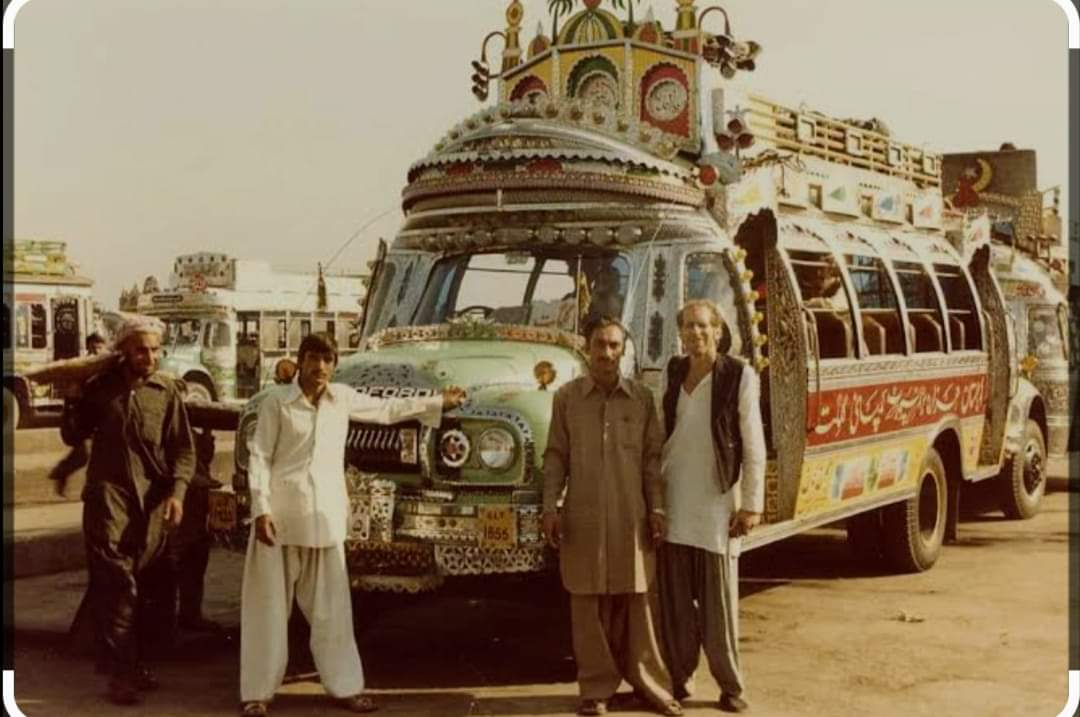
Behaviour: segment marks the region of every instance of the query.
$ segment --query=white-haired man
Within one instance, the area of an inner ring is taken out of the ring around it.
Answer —
[[[153,621],[170,618],[167,611],[154,610],[155,600],[167,599],[161,588],[168,585],[165,531],[180,524],[184,496],[195,469],[195,452],[179,383],[156,370],[164,325],[158,320],[140,317],[125,322],[114,343],[121,357],[118,363],[89,381],[78,405],[73,427],[77,438],[93,438],[84,494],[83,523],[93,609],[110,674],[109,698],[119,705],[139,702],[139,691],[158,686],[143,662],[148,648],[161,627]]]
[[[747,709],[738,655],[738,588],[737,565],[740,539],[760,521],[764,497],[765,445],[759,403],[759,383],[755,371],[738,359],[717,352],[726,328],[717,306],[711,301],[697,300],[685,303],[676,317],[686,356],[673,357],[667,368],[663,409],[667,439],[663,449],[662,472],[666,487],[667,535],[656,556],[660,605],[660,644],[674,683],[675,698],[685,699],[703,646],[710,670],[722,692],[717,706],[723,711],[741,712]]]

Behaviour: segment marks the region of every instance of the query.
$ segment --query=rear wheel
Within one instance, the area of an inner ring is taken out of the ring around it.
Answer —
[[[1042,431],[1038,423],[1032,419],[1027,419],[1020,451],[1009,458],[997,479],[1000,505],[1006,517],[1013,519],[1028,519],[1037,514],[1045,491],[1046,449]]]
[[[946,477],[943,463],[936,449],[930,446],[927,451],[917,482],[915,495],[903,502],[888,506],[883,509],[883,519],[884,553],[894,568],[902,572],[919,572],[929,569],[939,557],[946,527],[947,505]]]

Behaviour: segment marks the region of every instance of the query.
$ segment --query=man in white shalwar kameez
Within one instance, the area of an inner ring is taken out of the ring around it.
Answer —
[[[718,353],[717,347],[724,332],[722,316],[714,303],[697,299],[688,303],[679,311],[678,324],[686,356],[673,358],[666,371],[664,409],[667,438],[662,455],[662,471],[667,491],[668,531],[657,557],[661,649],[673,680],[676,699],[685,699],[703,647],[710,671],[722,691],[717,705],[721,711],[740,712],[747,710],[738,650],[738,560],[741,538],[759,523],[764,500],[765,445],[759,402],[759,381],[754,370],[737,359]]]
[[[247,717],[263,716],[283,679],[288,657],[287,624],[294,597],[311,626],[311,650],[325,690],[342,708],[355,712],[371,712],[377,705],[363,693],[364,677],[353,630],[350,588],[344,549],[350,505],[343,466],[349,419],[384,425],[414,418],[431,427],[439,426],[442,410],[457,407],[466,398],[463,389],[447,387],[440,396],[408,399],[377,399],[329,381],[337,362],[337,348],[331,336],[311,333],[299,347],[299,377],[295,383],[275,388],[259,405],[257,425],[250,451],[249,481],[254,522],[244,570],[241,613],[241,713]]]

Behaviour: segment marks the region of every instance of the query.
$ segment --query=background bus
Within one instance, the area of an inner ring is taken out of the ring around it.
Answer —
[[[77,274],[77,267],[67,258],[66,243],[57,241],[15,241],[11,248],[13,275],[5,281],[3,327],[3,342],[5,354],[4,379],[4,425],[27,425],[38,412],[59,412],[64,401],[47,385],[34,384],[23,377],[23,372],[50,362],[77,357],[85,353],[85,338],[94,331],[93,280]]]
[[[124,301],[139,313],[157,317],[167,324],[161,368],[187,380],[189,398],[206,401],[244,401],[273,381],[276,364],[296,352],[303,337],[310,333],[324,331],[336,336],[343,357],[357,351],[363,286],[360,274],[277,271],[264,261],[235,259],[222,254],[204,252],[177,256],[167,291],[158,289],[156,279],[148,278],[140,295],[125,294]]]

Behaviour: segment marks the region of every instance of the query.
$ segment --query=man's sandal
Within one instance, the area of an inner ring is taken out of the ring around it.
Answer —
[[[371,697],[362,694],[358,694],[349,697],[339,698],[336,701],[339,706],[346,710],[356,713],[368,713],[376,711],[379,707]]]
[[[251,701],[242,703],[240,713],[241,717],[265,717],[268,713],[268,705],[266,702],[258,701]]]
[[[595,699],[582,699],[577,709],[577,714],[589,717],[607,714],[607,704],[605,700]]]

